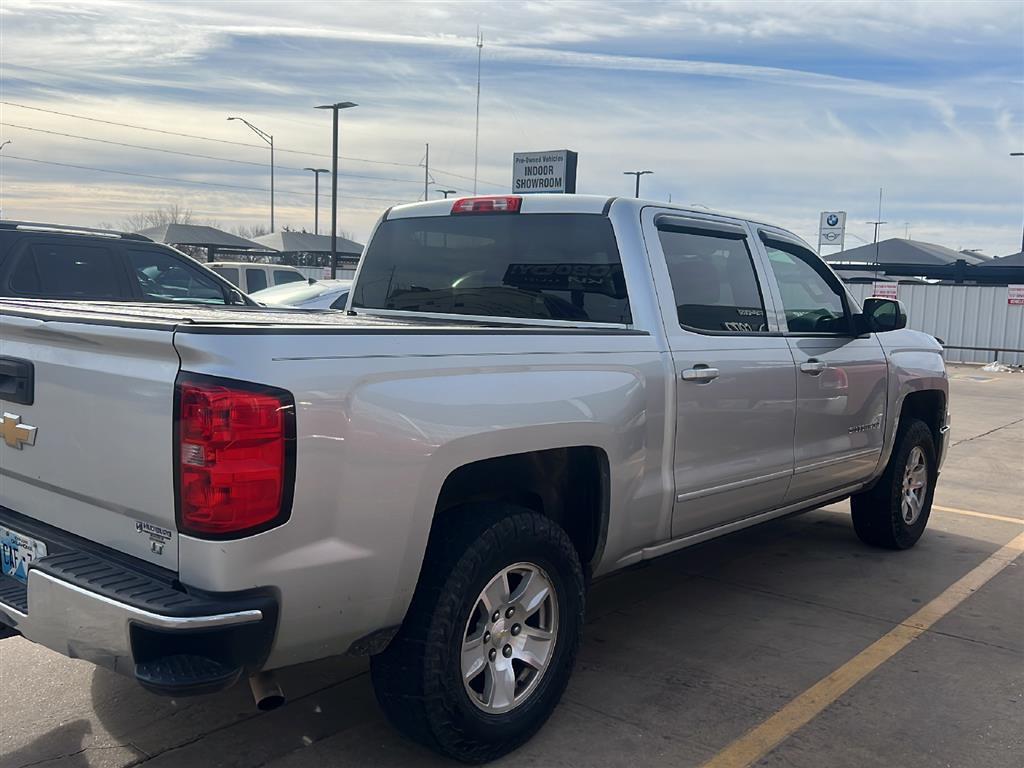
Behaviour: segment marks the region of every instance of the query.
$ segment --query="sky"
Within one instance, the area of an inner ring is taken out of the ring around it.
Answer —
[[[630,196],[634,181],[622,171],[647,168],[641,196],[740,214],[783,226],[815,243],[820,210],[848,211],[847,248],[871,241],[882,187],[881,237],[903,236],[999,256],[1019,251],[1024,220],[1024,159],[1008,155],[1024,149],[1024,2],[703,2],[528,0],[513,2],[258,2],[254,0],[57,2],[0,0],[0,141],[12,141],[0,151],[0,205],[3,217],[85,225],[120,222],[132,214],[175,204],[191,210],[197,220],[228,227],[269,225],[269,149],[234,114],[275,136],[276,228],[313,229],[313,166],[330,167],[331,115],[314,106],[349,99],[360,106],[342,112],[338,229],[362,241],[388,206],[423,198],[425,144],[430,143],[430,198],[449,188],[466,195],[473,191],[478,26],[483,36],[478,188],[481,194],[509,191],[513,152],[568,148],[579,152],[578,192]],[[321,176],[321,231],[329,224],[329,177]]]

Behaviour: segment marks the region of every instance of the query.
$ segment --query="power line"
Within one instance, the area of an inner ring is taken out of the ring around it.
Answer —
[[[263,163],[181,151],[122,142],[60,132],[12,123],[3,123],[7,127],[52,135],[100,143],[115,146],[131,148],[182,156],[265,168],[267,164]],[[346,173],[339,172],[339,176],[359,179],[405,183],[409,183],[419,185],[419,181],[415,180]],[[302,173],[306,169],[290,166],[275,166],[280,169]]]
[[[0,100],[0,104],[45,113],[103,124],[183,138],[187,138],[249,148],[266,149],[262,145],[193,134],[171,131],[144,126],[96,118],[88,116],[27,105],[10,101]],[[421,164],[379,160],[347,156],[338,156],[341,160],[393,166],[419,168]],[[312,157],[331,158],[329,154],[311,152],[289,149],[276,148],[275,151]],[[471,181],[473,177],[440,170],[435,168],[433,172]],[[505,186],[496,182],[484,181],[489,185],[501,188]]]
[[[269,189],[263,188],[193,180],[149,174],[73,164],[5,154],[3,156],[4,160],[17,160],[40,164],[106,173],[155,180],[172,182],[178,184],[187,184],[255,192],[268,193]],[[392,203],[397,202],[392,198],[373,197],[353,195],[345,195],[345,199],[353,199],[377,201]],[[283,191],[282,194],[310,197],[313,193]]]

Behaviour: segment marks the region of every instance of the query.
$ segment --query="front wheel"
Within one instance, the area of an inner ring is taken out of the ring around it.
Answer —
[[[402,628],[385,652],[371,659],[371,671],[378,700],[391,721],[410,737],[448,756],[473,764],[494,759],[520,746],[541,727],[559,701],[570,676],[580,640],[584,605],[584,577],[576,550],[564,530],[549,518],[525,509],[503,505],[471,505],[448,513],[432,536],[420,582]]]
[[[929,517],[938,473],[934,440],[930,429],[924,422],[914,419],[901,425],[891,457],[885,471],[877,484],[871,490],[851,497],[851,506],[854,528],[860,539],[870,545],[893,549],[907,549],[914,546],[925,530]]]

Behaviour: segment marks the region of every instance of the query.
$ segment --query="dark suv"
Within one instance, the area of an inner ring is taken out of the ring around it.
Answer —
[[[157,243],[142,235],[103,230],[0,220],[0,296],[27,298],[105,301],[129,301],[253,306],[252,302],[233,285],[195,260],[169,246]]]

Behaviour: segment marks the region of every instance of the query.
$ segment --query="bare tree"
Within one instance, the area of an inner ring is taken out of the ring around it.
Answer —
[[[169,224],[186,224],[193,223],[194,216],[191,208],[185,208],[176,203],[172,203],[157,209],[135,213],[128,216],[123,220],[122,226],[126,231],[137,232],[147,228]]]

